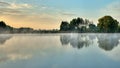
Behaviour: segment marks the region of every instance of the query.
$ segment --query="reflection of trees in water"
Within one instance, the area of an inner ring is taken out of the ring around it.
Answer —
[[[104,34],[98,35],[100,34],[96,35],[95,34],[93,35],[85,34],[87,35],[79,34],[70,34],[72,35],[68,34],[70,35],[62,35],[60,36],[60,40],[62,44],[62,45],[66,45],[70,44],[72,47],[80,49],[80,48],[87,47],[90,45],[93,45],[93,42],[96,42],[94,40],[97,36],[98,42],[98,46],[102,49],[107,50],[105,51],[110,51],[111,50],[119,44],[119,39],[120,39],[119,35],[113,34]]]
[[[97,36],[98,40],[99,47],[107,51],[110,51],[119,44],[119,36],[118,35],[110,34],[103,34],[105,35],[101,35]]]
[[[74,48],[76,48],[81,49],[79,48],[88,47],[92,42],[94,38],[95,40],[95,36],[89,35],[83,35],[77,34],[73,34],[71,35],[62,35],[60,36],[60,40],[63,46],[64,45],[68,45],[70,42],[70,45]]]
[[[0,45],[6,44],[5,43],[6,41],[12,38],[12,36],[7,36],[9,35],[5,36],[7,35],[0,35]],[[1,54],[0,58],[0,62],[2,62],[7,61],[8,57],[1,56],[4,54]],[[2,50],[1,48],[0,51]]]
[[[8,57],[0,57],[0,62],[3,62],[7,61]]]
[[[70,40],[70,35],[62,35],[61,34],[60,39],[62,45],[66,45],[69,44]]]
[[[5,42],[11,38],[13,37],[11,36],[6,36],[2,35],[4,36],[0,36],[0,44],[4,44]]]

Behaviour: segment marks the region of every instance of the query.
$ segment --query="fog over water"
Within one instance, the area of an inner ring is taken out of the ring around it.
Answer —
[[[79,67],[86,68],[119,68],[120,66],[120,34],[82,34],[74,33],[70,33],[68,34],[12,34],[1,34],[0,37],[0,68],[81,68]]]

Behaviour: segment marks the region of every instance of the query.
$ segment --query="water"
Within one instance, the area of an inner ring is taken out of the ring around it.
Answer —
[[[70,34],[30,34],[25,35],[23,34],[19,35],[15,34],[17,35],[4,34],[0,35],[0,68],[120,68],[120,34],[74,34],[76,33],[72,34],[72,33]]]

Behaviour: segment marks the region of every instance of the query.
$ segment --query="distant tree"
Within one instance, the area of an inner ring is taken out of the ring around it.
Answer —
[[[60,26],[60,31],[68,31],[69,29],[69,23],[65,21],[62,21],[61,25]]]
[[[76,20],[76,18],[71,21],[70,22],[70,30],[75,30],[79,29],[79,25],[82,24],[84,24],[84,20],[83,19],[78,17]]]
[[[94,24],[89,24],[89,26],[88,31],[91,32],[97,32],[98,29],[96,25]]]
[[[84,22],[84,24],[92,24],[94,22],[92,22],[87,19],[85,19]]]
[[[78,17],[76,20],[76,25],[83,24],[84,24],[84,20],[83,19]]]
[[[76,19],[72,19],[74,20],[70,21],[70,30],[75,30],[76,28],[77,22],[76,24]]]
[[[111,17],[112,16],[105,16],[103,17],[98,20],[99,22],[97,26],[99,28],[100,32],[112,33],[117,31],[118,25],[119,22]]]
[[[117,31],[119,34],[120,30],[120,26],[119,25]]]
[[[7,26],[4,21],[0,21],[0,27],[4,28],[7,27]]]
[[[18,29],[18,32],[21,33],[31,33],[33,30],[33,28],[27,27],[22,27]]]
[[[85,19],[81,18],[77,17],[79,18],[75,18],[70,21],[70,25],[68,22],[64,21],[61,23],[60,27],[60,31],[67,31],[70,30],[68,31],[81,32],[86,32],[87,30],[88,25],[92,23],[93,22],[91,22],[87,19],[83,20]]]
[[[3,21],[0,21],[0,33],[5,33],[3,32],[8,33],[14,32],[13,31],[14,28],[8,25],[5,25],[7,24]]]
[[[81,34],[82,33],[85,33],[87,29],[86,26],[82,26],[80,29]]]

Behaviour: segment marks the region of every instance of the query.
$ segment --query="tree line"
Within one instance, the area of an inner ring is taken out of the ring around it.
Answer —
[[[78,18],[80,17],[72,19],[70,22],[64,21],[61,22],[60,29],[61,32],[71,32],[86,33],[115,33],[120,32],[120,29],[119,22],[112,17],[110,16],[105,16],[99,19],[98,20],[98,24],[96,25],[92,22],[87,19],[84,20],[83,18]]]
[[[80,33],[119,33],[120,31],[120,26],[118,21],[112,17],[110,16],[105,16],[103,17],[98,19],[98,24],[96,25],[92,22],[87,19],[79,18],[80,17],[72,19],[70,22],[64,21],[61,22],[60,26],[60,30],[55,29],[51,30],[39,30],[41,29],[37,30],[32,29],[34,28],[27,27],[15,28],[8,25],[3,21],[0,21],[0,33],[64,33],[68,32],[67,33],[71,32]]]
[[[3,21],[0,21],[0,34],[3,33],[13,33],[11,34],[16,33],[58,33],[60,31],[56,29],[50,30],[39,30],[41,29],[36,30],[32,28],[29,27],[25,27],[15,28],[8,25]]]

